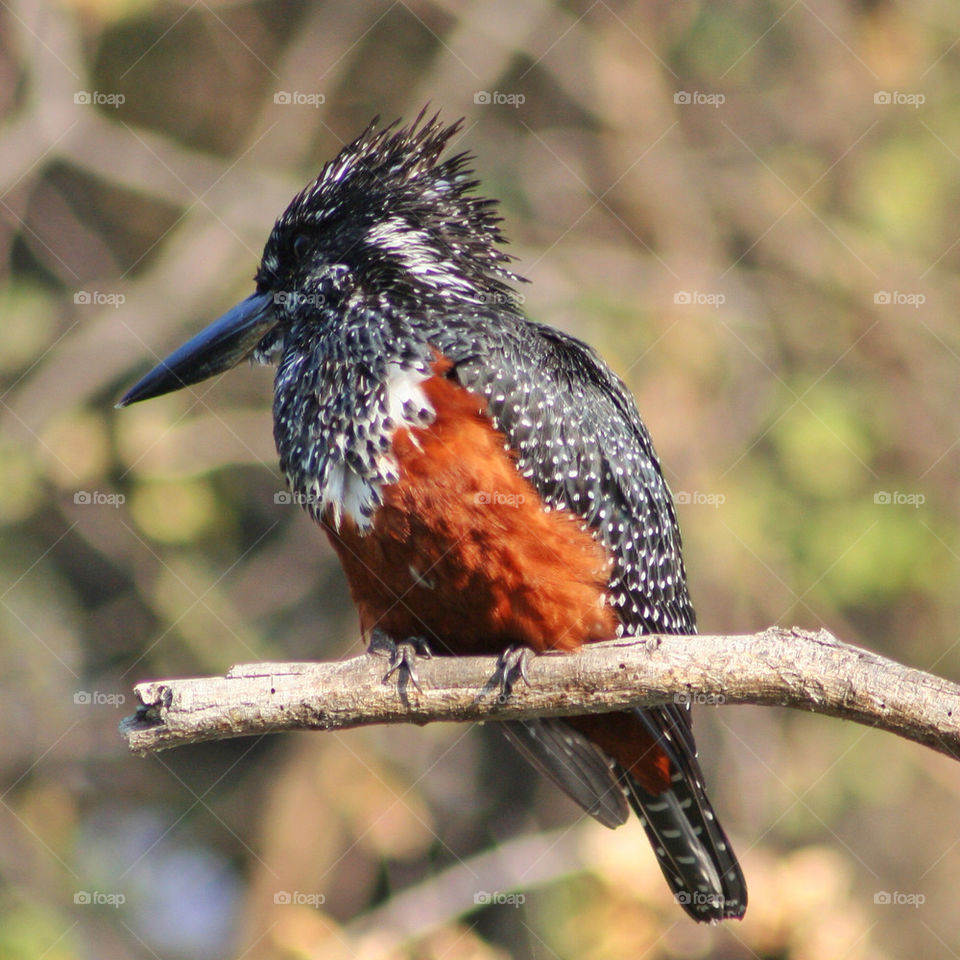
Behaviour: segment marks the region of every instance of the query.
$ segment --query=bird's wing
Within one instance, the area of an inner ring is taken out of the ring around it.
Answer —
[[[583,519],[615,561],[608,590],[625,635],[649,633],[690,633],[696,630],[695,613],[688,593],[675,507],[648,432],[626,385],[613,373],[590,346],[551,327],[501,315],[484,317],[481,325],[472,318],[450,318],[436,334],[437,347],[454,361],[453,375],[466,388],[485,397],[493,424],[504,433],[519,468],[551,509],[566,509]],[[672,719],[661,724],[668,739],[683,738],[681,747],[696,756],[687,704],[663,707]]]
[[[608,592],[625,634],[696,632],[696,619],[687,588],[676,511],[649,435],[630,392],[589,346],[556,330],[514,317],[478,327],[467,322],[448,324],[436,346],[455,363],[450,373],[467,389],[486,398],[488,412],[515,457],[518,470],[532,483],[547,507],[572,511],[605,547],[614,562]],[[651,840],[662,869],[682,905],[699,920],[741,915],[747,899],[743,878],[707,798],[697,760],[687,704],[672,704],[657,708],[613,714],[591,726],[562,720],[535,720],[511,724],[506,733],[518,748],[586,811],[610,827],[623,821],[624,797],[634,806]],[[710,892],[705,901],[683,900],[692,893]],[[656,784],[655,772],[666,769],[668,776]]]
[[[447,328],[451,343],[439,345],[455,362],[454,375],[467,389],[484,396],[494,425],[503,432],[517,460],[517,467],[552,509],[566,509],[583,519],[614,559],[615,567],[608,589],[625,633],[689,633],[695,630],[695,615],[687,590],[676,512],[651,441],[630,392],[589,346],[550,327],[523,322],[500,332],[482,351],[463,334]]]
[[[588,813],[605,826],[613,828],[624,824],[630,815],[627,799],[617,776],[615,766],[603,752],[585,736],[557,717],[529,720],[505,721],[500,724],[500,728],[514,746],[533,766],[557,785]]]

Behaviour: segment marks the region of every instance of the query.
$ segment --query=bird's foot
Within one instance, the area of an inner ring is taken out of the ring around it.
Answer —
[[[499,657],[497,663],[497,672],[495,676],[499,683],[501,701],[509,697],[518,677],[529,687],[531,685],[527,671],[528,664],[533,655],[533,651],[528,646],[510,646]]]
[[[378,629],[373,629],[368,652],[387,655],[389,659],[388,669],[382,680],[386,682],[394,675],[402,671],[419,692],[423,692],[419,679],[417,668],[417,658],[432,659],[432,653],[425,639],[421,637],[410,637],[397,644],[389,635]]]

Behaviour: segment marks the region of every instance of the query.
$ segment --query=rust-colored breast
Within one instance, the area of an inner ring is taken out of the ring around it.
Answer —
[[[520,475],[499,431],[495,430],[478,398],[442,375],[446,361],[439,361],[423,388],[436,413],[431,426],[397,430],[391,450],[399,466],[400,482],[384,489],[384,502],[375,515],[372,530],[362,535],[348,517],[337,532],[328,522],[326,530],[343,564],[365,633],[378,626],[397,640],[421,636],[438,652],[461,653],[501,652],[509,644],[523,644],[538,652],[549,649],[572,650],[586,642],[614,637],[618,619],[604,600],[611,567],[604,550],[568,511],[546,511],[534,487]]]

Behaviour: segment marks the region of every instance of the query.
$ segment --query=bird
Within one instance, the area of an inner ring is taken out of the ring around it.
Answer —
[[[498,655],[523,673],[527,656],[625,636],[695,633],[696,619],[687,584],[676,509],[651,439],[630,391],[589,344],[526,316],[495,201],[478,195],[472,155],[448,151],[463,129],[464,119],[448,124],[424,108],[412,123],[373,121],[295,196],[269,233],[255,278],[255,291],[151,370],[122,397],[120,407],[192,385],[249,360],[275,366],[274,435],[282,472],[293,494],[326,534],[343,567],[365,639],[387,638],[407,668],[415,667],[417,651],[435,655]],[[497,724],[523,756],[591,816],[611,829],[637,815],[677,904],[697,922],[743,917],[748,899],[742,871],[707,796],[686,702],[661,706],[563,718],[520,719]]]

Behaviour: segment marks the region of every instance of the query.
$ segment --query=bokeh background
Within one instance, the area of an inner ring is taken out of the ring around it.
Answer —
[[[701,708],[695,721],[710,790],[744,865],[752,900],[744,922],[698,928],[672,903],[638,823],[605,832],[524,767],[493,729],[441,726],[282,736],[184,749],[146,760],[129,755],[115,730],[138,680],[220,672],[236,661],[343,657],[360,649],[354,612],[333,554],[306,516],[283,501],[271,434],[271,373],[244,367],[212,383],[121,412],[112,403],[136,375],[247,293],[267,231],[291,195],[374,116],[412,118],[425,103],[466,122],[457,146],[472,151],[486,192],[501,199],[530,315],[591,340],[636,393],[679,501],[693,595],[704,631],[748,632],[774,624],[830,627],[839,637],[949,677],[960,676],[960,403],[960,334],[960,10],[953,2],[516,0],[266,1],[8,0],[0,6],[0,631],[0,958],[504,958],[913,958],[960,954],[960,765],[924,749],[852,724],[768,708]]]

